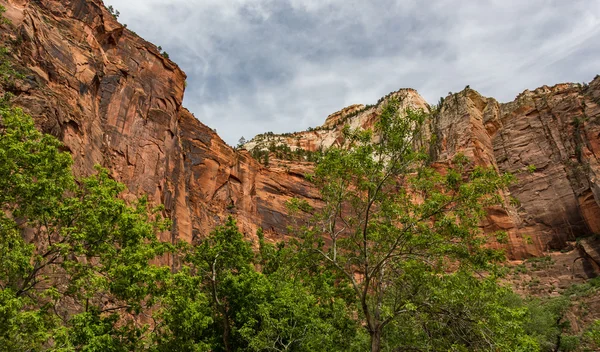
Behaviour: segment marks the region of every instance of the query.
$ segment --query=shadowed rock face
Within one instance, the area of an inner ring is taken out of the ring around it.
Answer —
[[[130,195],[148,194],[151,202],[165,204],[165,213],[174,220],[173,232],[162,235],[163,239],[192,241],[206,233],[231,213],[238,219],[241,228],[249,237],[261,226],[273,239],[285,233],[287,224],[285,202],[292,197],[304,198],[314,206],[319,207],[319,194],[303,176],[312,169],[311,163],[274,160],[269,168],[259,165],[246,150],[235,151],[182,106],[186,75],[173,62],[162,57],[156,47],[120,25],[98,0],[1,0],[13,25],[1,28],[2,39],[27,77],[15,87],[16,101],[34,116],[40,128],[59,137],[74,156],[76,175],[92,174],[96,163],[110,169],[114,178],[126,184]],[[587,87],[565,84],[523,92],[513,103],[501,104],[470,89],[447,97],[440,111],[432,121],[429,130],[436,135],[437,144],[434,151],[438,162],[442,164],[460,151],[481,165],[492,165],[499,170],[515,173],[519,180],[505,196],[506,206],[492,209],[483,225],[487,231],[502,229],[509,233],[508,253],[514,258],[539,255],[545,250],[562,248],[576,236],[600,231],[600,194],[598,157],[600,153],[600,79],[596,79]],[[333,145],[340,139],[343,124],[365,128],[372,127],[378,117],[380,106],[366,107],[357,105],[331,115],[321,129],[284,136],[271,136],[278,143],[313,151]],[[424,99],[411,88],[392,93],[402,100],[403,108],[430,109]],[[261,147],[261,140],[255,139],[246,145],[247,149]]]
[[[486,126],[498,126],[497,132],[491,135],[494,153],[499,170],[515,173],[519,180],[511,189],[511,193],[518,201],[519,232],[529,235],[533,241],[528,250],[554,250],[564,248],[566,242],[578,236],[600,232],[600,194],[598,190],[600,183],[598,178],[600,150],[598,144],[600,140],[600,79],[596,78],[588,87],[572,84],[560,84],[553,87],[542,87],[532,92],[524,91],[514,102],[501,105],[499,114],[489,116],[485,120]]]

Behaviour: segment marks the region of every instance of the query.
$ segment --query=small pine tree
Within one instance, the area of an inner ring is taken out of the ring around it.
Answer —
[[[120,13],[117,9],[116,11],[112,5],[109,5],[107,8],[107,9],[112,16],[117,20],[120,15]]]
[[[242,136],[238,141],[237,149],[238,147],[238,149],[243,147],[246,142],[247,142],[245,138]]]

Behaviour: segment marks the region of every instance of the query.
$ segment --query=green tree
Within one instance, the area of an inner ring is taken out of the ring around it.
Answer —
[[[182,268],[167,285],[167,293],[161,300],[161,308],[157,316],[159,322],[155,339],[158,351],[241,351],[349,351],[354,343],[357,326],[350,317],[345,301],[334,296],[334,278],[327,271],[328,277],[311,274],[310,276],[298,275],[297,267],[303,260],[282,243],[277,245],[267,244],[259,233],[260,240],[259,251],[255,253],[239,231],[234,220],[230,217],[226,224],[218,227],[207,237],[194,246],[182,244]]]
[[[107,8],[107,9],[112,16],[116,19],[120,16],[120,12],[117,10],[111,5],[110,4]]]
[[[0,112],[0,298],[0,344],[12,350],[20,350],[35,349],[49,338],[49,330],[55,323],[48,313],[50,305],[37,304],[40,300],[39,295],[29,293],[37,281],[41,261],[45,261],[44,252],[39,255],[32,240],[26,240],[23,232],[30,219],[41,219],[55,211],[55,201],[61,197],[64,190],[72,185],[73,181],[68,169],[71,163],[69,156],[59,151],[57,141],[38,132],[30,119],[20,110],[1,106]]]
[[[262,273],[267,278],[271,291],[271,298],[260,306],[259,315],[261,323],[255,330],[250,341],[250,346],[257,351],[363,351],[365,337],[358,325],[351,317],[353,312],[349,308],[345,298],[348,294],[348,287],[336,284],[336,278],[327,268],[310,263],[302,253],[295,250],[295,243],[280,242],[274,245],[267,242],[259,230],[259,253],[256,262]]]
[[[251,265],[251,261],[254,256],[249,244],[243,240],[242,234],[238,231],[237,226],[233,218],[229,218],[227,224],[214,230],[211,235],[193,248],[183,260],[191,264],[196,275],[202,279],[202,284],[206,288],[217,329],[222,338],[222,345],[225,351],[233,351],[234,347],[232,340],[236,338],[234,328],[234,317],[239,300],[247,296],[247,292],[243,292],[246,284],[251,284],[248,280],[252,280],[255,273]]]
[[[40,350],[44,347],[65,350],[130,350],[141,343],[146,328],[138,322],[141,313],[153,304],[153,295],[161,290],[160,284],[169,274],[169,269],[150,263],[171,250],[171,246],[158,240],[156,234],[168,228],[168,222],[163,220],[157,208],[151,211],[145,198],[141,198],[132,206],[118,198],[125,187],[110,178],[107,171],[99,168],[98,174],[75,182],[71,170],[72,161],[69,154],[61,151],[61,145],[55,138],[37,131],[31,118],[20,109],[2,106],[0,113],[0,344],[12,350]]]
[[[484,322],[483,317],[463,306],[463,311],[449,315],[443,308],[443,299],[431,295],[440,290],[457,272],[468,278],[474,268],[482,268],[501,257],[498,253],[484,248],[485,237],[480,234],[478,226],[487,206],[499,202],[499,192],[511,178],[507,176],[499,176],[494,170],[472,166],[466,158],[458,155],[441,174],[428,165],[425,151],[417,148],[426,115],[417,111],[399,112],[399,101],[392,98],[383,106],[381,116],[373,131],[354,131],[345,127],[345,144],[329,149],[319,161],[311,178],[319,187],[325,204],[312,221],[301,233],[306,251],[314,254],[313,260],[322,265],[327,265],[351,286],[361,322],[370,336],[371,351],[390,350],[394,348],[429,348],[440,343],[438,339],[451,339],[466,322],[473,322],[473,327]],[[472,336],[485,341],[486,347],[470,339],[455,341],[463,348],[471,347],[496,349],[504,346],[499,341],[507,336],[487,341],[491,334],[479,335]],[[435,324],[416,323],[415,318],[425,316],[431,322],[447,319],[460,319],[458,324],[446,324],[443,329],[455,329],[453,333],[425,334],[433,328],[443,328]],[[410,329],[392,340],[382,341],[400,329]],[[426,337],[417,347],[412,336]],[[455,286],[456,290],[478,288],[474,282],[470,287]],[[455,291],[444,289],[443,293],[447,296]],[[481,311],[489,313],[490,305]],[[517,345],[519,339],[510,338]],[[475,290],[474,294],[480,294],[482,290]],[[489,303],[498,309],[495,302]]]
[[[247,143],[245,142],[247,142],[245,138],[242,136],[238,141],[237,147],[235,148],[240,149]]]
[[[203,287],[203,278],[194,274],[189,266],[184,266],[181,270],[170,277],[165,284],[165,293],[159,300],[160,309],[154,314],[157,325],[153,334],[154,346],[151,351],[179,351],[183,352],[202,351],[210,351],[222,341],[218,337],[214,327],[215,319],[206,291]]]

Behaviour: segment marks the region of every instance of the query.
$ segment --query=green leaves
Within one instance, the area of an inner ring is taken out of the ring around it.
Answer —
[[[258,253],[253,252],[249,243],[244,240],[234,220],[230,218],[224,226],[217,227],[210,235],[194,246],[182,245],[183,267],[165,284],[165,294],[161,299],[161,308],[156,317],[160,321],[155,336],[158,351],[163,351],[175,348],[182,351],[219,350],[229,351],[240,350],[258,351],[281,350],[306,351],[324,351],[347,350],[354,343],[357,327],[349,317],[346,302],[335,295],[334,281],[328,272],[306,272],[301,269],[304,261],[300,254],[283,244],[268,244],[259,230],[260,249]]]
[[[0,289],[0,346],[7,351],[19,351],[38,350],[52,335],[52,328],[55,323],[45,310],[46,308],[31,309],[30,307],[34,302],[30,299],[26,297],[17,297],[12,289]]]
[[[4,192],[0,193],[0,203],[16,217],[27,217],[31,216],[40,217],[54,215],[55,209],[54,205],[62,196],[65,191],[74,189],[74,181],[70,171],[72,162],[69,154],[59,150],[60,143],[53,137],[39,133],[35,128],[33,120],[20,109],[16,108],[0,107],[0,133],[2,137],[0,141],[0,189]]]
[[[476,341],[462,341],[450,337],[463,327],[450,324],[441,325],[438,316],[449,298],[480,293],[472,270],[487,268],[501,257],[499,252],[484,248],[485,238],[479,231],[479,222],[485,214],[485,207],[499,203],[499,193],[510,181],[509,176],[499,176],[493,169],[476,167],[463,155],[458,154],[444,165],[429,166],[426,151],[418,146],[428,144],[421,141],[427,117],[422,111],[408,110],[400,112],[400,102],[392,97],[381,109],[381,115],[373,131],[344,129],[345,140],[340,146],[329,149],[318,162],[311,180],[320,188],[325,205],[317,212],[310,226],[300,229],[299,235],[303,240],[302,248],[310,254],[306,257],[338,274],[338,279],[353,288],[353,301],[357,304],[355,315],[371,337],[371,350],[406,348],[429,348],[434,345],[455,348],[474,345]],[[492,312],[501,313],[490,306],[477,312],[467,310],[466,316],[476,327]],[[487,334],[474,336],[478,343],[487,339],[503,339],[503,334]],[[460,287],[454,277],[469,281],[471,287]],[[488,296],[486,303],[494,305],[501,296]],[[521,317],[508,315],[518,325]],[[396,336],[390,329],[403,332]],[[460,276],[450,273],[459,269]],[[438,335],[444,342],[436,341]]]
[[[160,309],[155,315],[157,324],[153,338],[155,345],[155,350],[160,351],[210,351],[216,339],[214,332],[214,321],[208,297],[201,288],[202,278],[194,275],[189,267],[183,267],[179,272],[172,275],[165,282],[164,291],[160,299]]]
[[[162,289],[162,283],[170,273],[169,269],[151,263],[172,250],[172,246],[158,241],[156,234],[168,227],[169,223],[162,218],[157,210],[150,210],[144,197],[131,207],[119,197],[125,186],[111,179],[106,170],[98,168],[98,174],[75,182],[70,169],[72,162],[69,154],[61,151],[61,145],[55,138],[39,133],[35,128],[32,119],[21,110],[2,106],[0,110],[0,252],[0,312],[5,312],[1,324],[4,331],[11,333],[4,338],[7,346],[28,346],[14,350],[73,349],[94,351],[115,350],[130,351],[144,333],[144,328],[132,324],[139,314],[153,304],[153,296]],[[124,319],[129,313],[132,320]]]
[[[290,215],[297,220],[313,213],[314,217],[300,228],[297,238],[273,244],[259,231],[258,251],[244,237],[233,218],[193,245],[161,243],[156,235],[170,228],[170,222],[162,217],[162,207],[151,208],[145,196],[131,203],[119,198],[126,188],[111,178],[108,171],[99,167],[95,175],[75,181],[71,171],[72,160],[55,138],[38,133],[31,118],[21,110],[0,105],[0,347],[16,351],[357,351],[371,350],[536,351],[564,328],[555,320],[564,313],[563,299],[546,305],[523,304],[517,296],[498,283],[492,263],[501,259],[501,253],[484,248],[485,240],[478,227],[487,206],[499,203],[499,193],[512,179],[491,169],[475,167],[462,154],[434,169],[418,146],[427,118],[421,111],[398,111],[400,103],[393,99],[382,107],[382,116],[372,132],[344,129],[345,143],[322,154],[310,179],[319,186],[326,205],[318,210],[295,198],[289,202]],[[581,335],[586,346],[598,341],[598,323]],[[563,349],[574,345],[572,335],[560,342]],[[476,275],[480,269],[488,269],[486,277]],[[159,265],[168,259],[172,267]]]

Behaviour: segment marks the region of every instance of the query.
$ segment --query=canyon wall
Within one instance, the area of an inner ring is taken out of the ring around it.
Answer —
[[[596,77],[589,85],[573,84],[560,84],[521,93],[513,102],[502,104],[491,98],[486,98],[469,88],[446,98],[439,114],[433,124],[438,137],[438,158],[442,160],[461,150],[481,165],[492,165],[501,172],[509,172],[516,176],[517,181],[511,186],[506,197],[505,207],[489,211],[488,222],[493,228],[506,230],[509,234],[509,253],[513,257],[540,256],[544,251],[560,250],[568,247],[567,242],[583,236],[600,232],[600,199],[598,173],[598,150],[600,119],[600,78]]]
[[[317,193],[302,176],[306,166],[299,164],[290,169],[268,169],[260,165],[246,152],[237,152],[230,147],[211,129],[204,125],[182,106],[186,76],[176,64],[161,55],[157,48],[120,24],[106,9],[100,0],[12,0],[0,2],[7,10],[5,16],[13,23],[2,27],[2,42],[10,51],[9,58],[26,77],[10,89],[16,96],[15,102],[34,117],[39,128],[60,138],[74,157],[74,172],[80,176],[92,174],[96,164],[109,168],[113,177],[127,185],[129,197],[147,194],[154,204],[165,204],[165,213],[175,221],[172,233],[163,235],[165,240],[192,240],[206,234],[230,214],[238,218],[242,230],[250,236],[261,226],[271,233],[285,231],[285,200],[293,196],[318,197]]]
[[[468,87],[461,92],[447,95],[439,106],[432,107],[413,89],[404,89],[391,93],[374,106],[354,105],[329,116],[323,126],[307,131],[283,135],[263,134],[256,137],[244,146],[249,150],[265,150],[286,144],[292,151],[299,148],[314,151],[336,145],[342,137],[343,126],[348,125],[353,128],[370,128],[377,119],[383,102],[392,95],[400,100],[400,109],[421,109],[430,115],[427,138],[435,137],[432,152],[435,162],[442,164],[453,158],[458,153],[463,153],[478,165],[493,167],[500,172],[510,172],[518,179],[503,195],[504,205],[488,209],[488,216],[482,225],[487,232],[506,231],[509,236],[507,245],[494,244],[506,248],[510,258],[524,258],[567,248],[577,238],[600,233],[600,191],[598,148],[600,140],[600,77],[596,77],[590,84],[560,84],[521,93],[513,102],[502,104],[491,98],[484,97]]]
[[[248,151],[264,148],[271,143],[313,151],[334,145],[340,138],[343,125],[368,128],[377,120],[381,105],[369,106],[355,105],[330,116],[322,127],[309,131],[285,135],[262,135],[250,141],[242,151],[231,148],[211,129],[204,125],[182,106],[186,76],[176,64],[161,55],[157,48],[117,22],[99,0],[0,0],[12,25],[2,25],[1,39],[10,52],[9,57],[26,77],[9,89],[16,97],[14,102],[33,115],[41,129],[60,138],[73,156],[75,173],[80,176],[92,174],[96,163],[108,168],[113,176],[128,187],[128,196],[147,194],[154,204],[165,204],[165,214],[174,220],[173,230],[162,239],[192,241],[204,235],[229,215],[236,216],[243,231],[251,240],[257,228],[262,227],[273,240],[285,235],[287,224],[285,202],[295,196],[319,206],[319,194],[304,177],[313,164],[306,161],[273,160],[268,167],[254,160]],[[600,232],[600,184],[598,180],[600,148],[600,78],[588,85],[564,84],[523,92],[513,103],[501,104],[470,89],[448,96],[431,118],[429,131],[436,136],[435,156],[442,163],[458,152],[464,153],[480,165],[489,165],[516,175],[518,180],[505,194],[505,206],[491,209],[483,226],[489,231],[503,229],[509,234],[508,253],[513,259],[541,255],[546,251],[564,249],[577,237]],[[422,109],[431,113],[428,103],[413,89],[403,89],[390,94],[402,100],[402,108]]]

